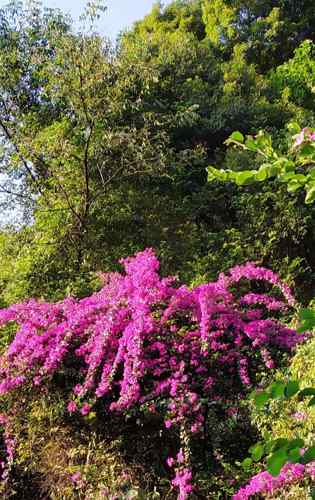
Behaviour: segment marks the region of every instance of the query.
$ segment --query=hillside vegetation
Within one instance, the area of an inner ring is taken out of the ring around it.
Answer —
[[[17,499],[231,499],[315,499],[315,374],[314,370],[315,224],[315,12],[313,0],[176,0],[164,6],[157,1],[150,14],[119,35],[116,46],[94,28],[106,9],[101,2],[89,2],[78,28],[65,13],[30,2],[24,5],[13,1],[0,9],[0,389],[0,496]]]

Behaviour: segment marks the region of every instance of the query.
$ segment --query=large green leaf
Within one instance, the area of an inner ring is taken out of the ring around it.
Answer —
[[[259,169],[256,174],[256,180],[260,181],[260,182],[264,181],[270,177],[271,175],[271,168],[269,164],[263,164]]]
[[[258,146],[255,140],[250,136],[249,135],[245,142],[245,147],[252,151],[257,151],[258,147]]]
[[[311,187],[310,189],[307,189],[307,193],[305,199],[305,203],[308,204],[312,204],[315,200],[315,187]]]
[[[315,326],[315,313],[312,309],[306,308],[308,309],[302,309],[299,314],[299,318],[301,323],[298,329],[299,332],[302,333],[308,330],[312,330]]]
[[[305,452],[302,458],[302,462],[306,464],[307,463],[311,462],[311,461],[315,460],[315,446],[311,446],[313,447],[308,448]]]
[[[210,166],[207,168],[208,176],[208,181],[210,182],[216,180],[223,181],[223,182],[228,180],[228,175],[227,171],[220,169],[218,169],[212,166]]]
[[[270,388],[270,392],[271,396],[273,399],[277,399],[281,398],[285,395],[285,391],[286,387],[285,383],[281,382],[275,382],[271,384]]]
[[[281,448],[271,455],[267,460],[267,468],[271,475],[275,477],[279,475],[281,469],[288,459],[288,454],[286,450],[282,448]]]
[[[303,389],[299,393],[299,398],[301,399],[308,396],[315,396],[315,388],[311,387]]]
[[[252,446],[249,450],[254,461],[260,461],[263,456],[265,451],[264,446],[260,443],[255,444],[257,445]]]
[[[296,191],[301,188],[302,188],[302,184],[297,180],[294,178],[291,179],[287,186],[288,193],[292,193]]]
[[[251,458],[249,457],[248,457],[244,459],[241,464],[244,469],[249,469],[251,466],[253,462]]]
[[[258,409],[262,409],[269,399],[269,394],[266,392],[261,392],[256,394],[255,393],[254,400],[256,405]]]
[[[298,393],[299,389],[299,381],[295,380],[290,380],[287,384],[285,388],[285,395],[287,398],[291,398],[293,396]]]
[[[281,448],[286,447],[288,446],[289,440],[285,438],[278,438],[278,439],[271,441],[270,444],[271,446],[270,451],[275,451]]]
[[[242,133],[238,131],[234,131],[229,138],[229,140],[234,141],[241,143],[245,142],[244,141],[244,137]]]
[[[290,449],[288,453],[288,457],[291,463],[297,463],[300,461],[301,457],[301,450],[299,447],[295,447],[297,448]]]
[[[256,178],[257,171],[253,170],[254,171],[243,171],[239,173],[235,174],[235,179],[237,184],[240,185],[244,185],[251,182],[255,181],[255,176]]]

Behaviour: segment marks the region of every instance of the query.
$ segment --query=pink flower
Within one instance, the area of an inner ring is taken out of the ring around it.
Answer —
[[[69,413],[74,413],[77,409],[77,405],[74,401],[70,401],[67,406],[67,409]]]
[[[193,434],[197,433],[200,429],[200,425],[198,423],[194,423],[191,427],[190,430]]]
[[[190,469],[186,468],[179,470],[176,471],[176,475],[172,482],[173,485],[178,487],[179,491],[179,493],[178,500],[184,500],[188,499],[189,495],[193,490],[193,487],[191,483],[192,478],[192,474]]]
[[[75,483],[76,483],[81,480],[81,473],[79,472],[77,472],[71,475],[71,481]]]
[[[35,376],[33,379],[33,382],[35,386],[40,385],[41,381],[41,378],[39,376]]]
[[[231,407],[227,409],[227,412],[228,416],[233,417],[237,415],[238,413],[238,408],[234,407]]]
[[[77,384],[73,389],[73,393],[76,395],[80,396],[82,393],[82,386],[79,384]]]
[[[267,471],[262,472],[254,476],[247,485],[243,487],[233,496],[233,500],[246,500],[259,494],[272,494],[277,491],[290,484],[301,481],[305,477],[311,477],[315,462],[311,462],[309,465],[298,464],[287,464],[283,466],[278,476],[274,477]]]
[[[89,414],[91,409],[91,405],[87,403],[84,403],[81,409],[81,413],[84,417],[85,416]]]
[[[301,145],[304,142],[305,138],[305,134],[307,131],[308,130],[304,128],[300,133],[295,136],[294,137],[295,141],[294,139],[293,147],[296,148]]]
[[[292,416],[295,420],[299,421],[303,421],[307,418],[307,414],[306,413],[301,411],[298,411],[294,413],[293,412]]]
[[[184,463],[184,456],[182,448],[181,448],[178,454],[177,455],[177,462],[181,464],[182,463]]]
[[[315,139],[315,132],[310,132],[312,131],[308,128],[304,128],[300,133],[294,136],[294,139],[293,148],[296,148],[303,144],[304,142],[309,141],[314,141]]]

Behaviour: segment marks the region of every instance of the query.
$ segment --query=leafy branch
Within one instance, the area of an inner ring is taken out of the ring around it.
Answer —
[[[213,166],[207,168],[209,183],[216,180],[226,182],[233,182],[240,186],[247,185],[256,182],[262,182],[273,178],[279,182],[287,184],[287,188],[288,192],[293,193],[303,188],[306,192],[305,201],[306,204],[312,204],[315,200],[315,170],[313,167],[315,164],[315,129],[307,128],[301,129],[297,123],[291,123],[288,127],[290,133],[287,150],[284,153],[276,151],[273,145],[271,136],[261,130],[256,136],[247,135],[245,138],[242,133],[237,131],[233,133],[225,143],[246,151],[254,153],[263,158],[263,162],[259,169],[243,170],[239,172],[228,169],[219,169]]]

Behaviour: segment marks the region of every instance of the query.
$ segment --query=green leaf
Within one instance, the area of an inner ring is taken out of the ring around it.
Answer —
[[[256,406],[259,409],[263,408],[266,403],[269,399],[269,394],[266,392],[261,392],[257,394],[256,394],[254,398]]]
[[[267,463],[267,468],[271,475],[275,477],[279,475],[281,469],[288,459],[288,455],[285,449],[281,448],[268,458]]]
[[[315,149],[314,151],[314,147],[310,144],[307,144],[303,146],[300,152],[300,155],[308,157],[314,155]]]
[[[285,388],[285,393],[284,393],[286,398],[290,398],[297,394],[299,390],[299,382],[295,380],[292,380],[288,382]]]
[[[294,180],[295,180],[301,184],[304,184],[306,182],[307,178],[304,174],[295,174],[294,176]]]
[[[269,177],[271,177],[278,176],[279,172],[279,168],[274,164],[273,164],[271,165],[270,166],[270,170]]]
[[[228,172],[224,170],[215,168],[216,167],[210,166],[207,168],[208,176],[208,182],[211,182],[215,180],[224,181],[226,181],[228,178]]]
[[[315,326],[315,311],[311,309],[307,308],[300,310],[299,316],[300,320],[313,320]]]
[[[297,181],[297,180],[293,178],[288,184],[287,187],[287,191],[290,193],[292,193],[296,191],[302,187],[301,183]]]
[[[283,397],[285,392],[286,385],[282,382],[274,382],[270,387],[270,393],[272,398],[274,399],[278,399]]]
[[[251,454],[254,461],[258,461],[261,460],[262,456],[263,456],[265,451],[264,447],[261,443],[257,443],[257,444],[251,447],[250,450],[249,450]]]
[[[288,449],[301,448],[304,446],[304,440],[301,438],[297,438],[290,441],[288,441],[287,448]]]
[[[281,157],[276,163],[277,163],[280,165],[281,169],[284,173],[295,173],[295,170],[296,166],[294,162],[285,157]]]
[[[299,333],[303,333],[307,331],[312,330],[314,326],[313,324],[314,323],[309,321],[305,321],[297,328],[297,332]]]
[[[313,397],[309,402],[308,406],[310,407],[315,405],[315,397]]]
[[[270,446],[272,447],[269,449],[275,452],[275,451],[281,448],[287,447],[289,442],[288,439],[284,438],[279,438],[275,440],[270,442]]]
[[[288,453],[288,457],[291,463],[297,463],[300,461],[301,457],[301,448],[297,447],[296,448],[290,449]]]
[[[217,169],[212,168],[214,169],[210,170],[208,168],[208,179],[209,181],[214,180],[226,181],[226,174],[224,171]]]
[[[308,396],[315,396],[315,388],[311,387],[307,388],[306,388],[300,391],[298,395],[300,399],[301,399]]]
[[[305,203],[308,204],[312,204],[315,200],[315,187],[310,188],[312,189],[307,190],[307,193],[305,199]]]
[[[229,140],[241,143],[245,142],[244,141],[244,137],[242,133],[238,131],[234,131],[229,138]]]
[[[311,309],[302,309],[300,312],[299,317],[301,324],[299,328],[298,327],[298,332],[302,332],[313,329],[315,326],[315,312]]]
[[[274,441],[269,441],[265,443],[265,448],[266,454],[270,454],[271,453],[273,449]]]
[[[245,142],[245,144],[246,148],[252,151],[257,151],[258,147],[258,146],[255,140],[250,136],[249,135]]]
[[[257,171],[253,170],[254,171],[245,171],[235,174],[235,179],[237,184],[241,186],[251,182],[255,181],[255,179]]]
[[[207,178],[208,182],[211,182],[215,180],[216,178],[216,176],[214,174],[212,169],[215,167],[209,166],[206,170],[208,175]]]
[[[247,457],[247,458],[243,460],[241,464],[244,469],[246,469],[250,468],[253,462],[253,460],[249,457]]]
[[[287,127],[291,134],[297,134],[301,132],[301,128],[299,124],[295,122],[290,122]]]
[[[257,172],[256,176],[256,180],[257,180],[261,182],[269,178],[270,176],[270,165],[262,165]]]
[[[303,456],[301,461],[305,464],[310,462],[314,460],[315,460],[315,446],[313,446],[306,450],[306,451]]]
[[[280,182],[284,182],[286,183],[295,177],[295,172],[286,172],[286,173],[279,176],[279,180]]]

